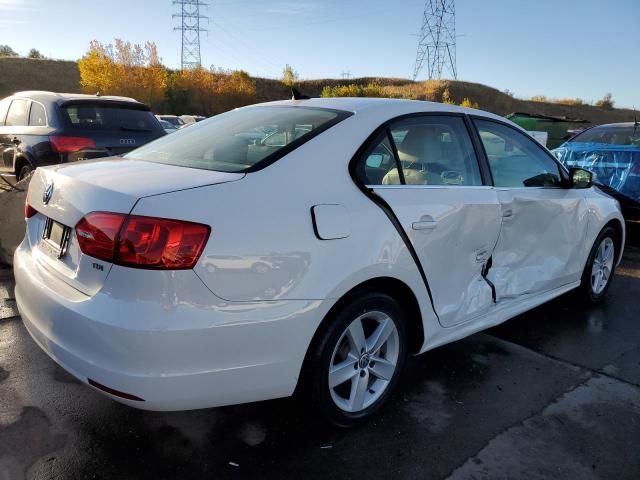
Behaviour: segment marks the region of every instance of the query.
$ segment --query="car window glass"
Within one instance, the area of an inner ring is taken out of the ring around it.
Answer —
[[[20,126],[27,125],[27,117],[29,102],[28,100],[21,99],[13,100],[9,108],[8,114],[6,120],[6,126]]]
[[[0,126],[4,125],[4,123],[9,106],[11,102],[11,100],[7,98],[1,101],[0,102]]]
[[[61,110],[64,119],[71,128],[77,129],[97,131],[138,132],[153,132],[160,128],[153,114],[148,110],[122,105],[114,105],[103,102],[83,102],[63,106]]]
[[[397,169],[397,165],[392,146],[386,134],[381,137],[383,138],[378,138],[373,148],[368,151],[363,159],[359,162],[358,175],[361,181],[367,185],[382,185],[385,178],[386,180],[385,184],[400,184],[400,178]]]
[[[401,121],[390,127],[391,134],[395,141],[399,159],[401,163],[406,184],[472,186],[482,184],[478,163],[464,121],[461,117],[437,116],[426,116]]]
[[[29,126],[46,126],[46,116],[44,107],[40,104],[32,101],[32,104],[29,115]]]
[[[476,119],[474,122],[476,126],[485,150],[496,187],[556,187],[561,185],[561,178],[558,164],[533,140],[514,129],[496,122]]]
[[[171,136],[160,139],[139,148],[128,154],[127,158],[165,163],[175,165],[229,172],[243,172],[253,168],[262,168],[258,164],[264,160],[265,166],[297,148],[318,134],[350,115],[346,112],[313,107],[255,106],[233,110],[213,117],[204,122],[194,123]]]

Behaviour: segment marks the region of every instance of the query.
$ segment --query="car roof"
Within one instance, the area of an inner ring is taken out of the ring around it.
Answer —
[[[131,102],[142,105],[142,103],[133,98],[121,96],[103,96],[96,94],[64,93],[60,93],[48,91],[21,91],[13,94],[14,97],[22,97],[39,101],[50,101],[58,103],[63,103],[68,101],[97,100],[115,101],[124,102]]]
[[[453,105],[427,101],[384,98],[354,97],[334,97],[330,98],[314,98],[298,100],[286,100],[257,104],[252,106],[270,106],[268,105],[326,108],[356,113],[365,112],[369,114],[377,113],[381,116],[393,116],[405,114],[429,112],[454,113],[462,113],[496,119],[505,122],[512,123],[501,116],[480,110]]]
[[[613,123],[596,125],[592,128],[611,127],[631,127],[635,126],[635,122],[622,122],[618,123]]]

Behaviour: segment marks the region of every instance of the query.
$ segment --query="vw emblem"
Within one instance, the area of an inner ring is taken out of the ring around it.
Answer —
[[[52,181],[50,181],[47,185],[43,193],[42,199],[44,204],[46,205],[50,201],[53,194],[54,185]]]

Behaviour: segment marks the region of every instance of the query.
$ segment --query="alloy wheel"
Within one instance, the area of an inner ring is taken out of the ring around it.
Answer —
[[[613,267],[614,259],[614,252],[615,248],[613,240],[609,237],[604,237],[597,249],[593,262],[591,273],[591,287],[594,294],[599,295],[606,287],[609,281]]]
[[[380,311],[371,311],[362,314],[352,321],[340,337],[334,349],[329,366],[328,383],[332,400],[343,411],[355,413],[363,410],[370,406],[381,396],[388,386],[397,368],[400,351],[400,341],[396,324],[388,314]]]

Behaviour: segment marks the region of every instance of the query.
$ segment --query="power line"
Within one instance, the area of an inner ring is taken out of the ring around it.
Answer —
[[[209,18],[200,14],[200,7],[208,5],[200,0],[174,0],[172,4],[180,6],[180,13],[173,14],[171,18],[180,18],[180,26],[174,27],[174,31],[179,29],[182,33],[181,62],[181,68],[184,70],[201,66],[200,41],[200,31],[208,31],[201,27],[201,20]]]
[[[429,79],[440,79],[444,70],[448,70],[453,79],[457,79],[455,18],[455,0],[427,0],[425,4],[422,23],[413,75],[413,81],[417,78],[426,60]]]

